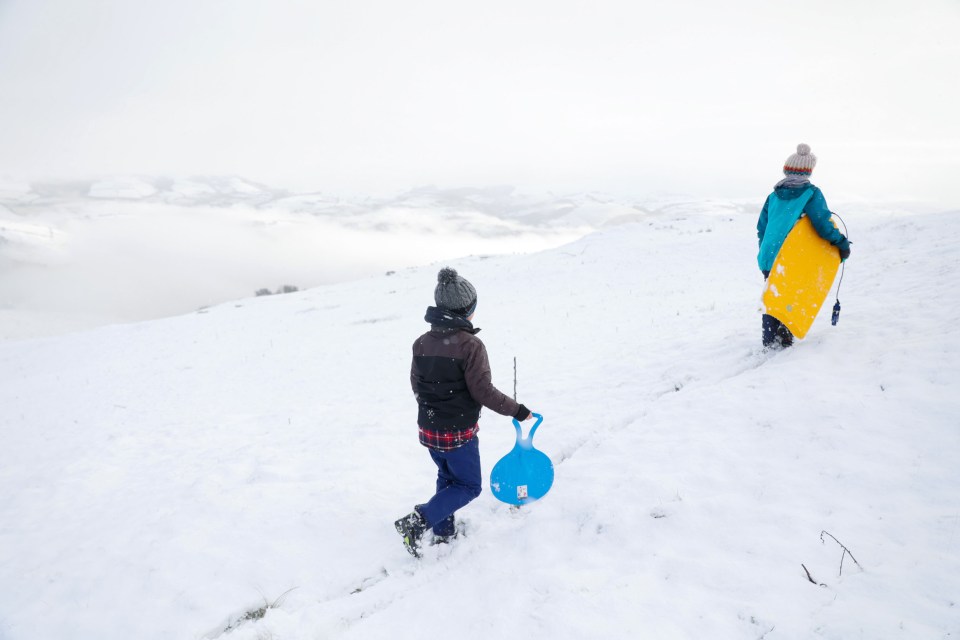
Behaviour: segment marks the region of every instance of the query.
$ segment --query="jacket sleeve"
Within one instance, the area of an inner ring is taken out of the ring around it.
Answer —
[[[498,390],[492,383],[492,375],[486,350],[484,344],[478,339],[471,341],[465,362],[465,378],[468,390],[473,399],[491,410],[503,415],[519,419],[526,418],[528,412],[515,401]],[[523,416],[519,416],[519,412],[523,412]]]
[[[412,349],[413,355],[411,359],[411,363],[410,384],[415,397],[418,397],[417,388],[417,380],[418,376],[416,356],[417,350],[417,343],[415,342]]]
[[[832,214],[829,210],[822,192],[817,188],[804,208],[804,212],[809,216],[812,223],[818,234],[833,245],[837,246],[841,250],[849,248],[849,243],[846,238],[831,221]]]
[[[764,204],[757,223],[758,245],[762,245],[763,240],[768,220],[768,213],[769,195]]]

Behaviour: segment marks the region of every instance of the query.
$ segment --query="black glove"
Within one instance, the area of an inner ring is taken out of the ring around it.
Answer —
[[[851,243],[846,236],[841,234],[839,241],[834,244],[838,249],[841,261],[845,261],[850,255],[850,245]]]
[[[524,421],[532,416],[532,412],[526,407],[522,404],[519,404],[518,410],[514,416],[515,419],[519,421]]]

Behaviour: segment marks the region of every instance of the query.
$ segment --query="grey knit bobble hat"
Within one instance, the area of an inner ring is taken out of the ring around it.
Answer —
[[[477,292],[470,282],[458,275],[457,270],[447,267],[438,272],[438,283],[435,289],[434,296],[437,307],[464,316],[470,316],[477,306]]]
[[[816,164],[817,160],[816,156],[811,153],[811,149],[809,145],[802,143],[797,146],[797,153],[790,155],[785,162],[783,169],[784,174],[788,176],[795,175],[805,177],[809,177]]]

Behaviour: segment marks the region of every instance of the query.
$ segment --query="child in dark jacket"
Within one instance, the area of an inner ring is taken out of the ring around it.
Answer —
[[[481,494],[482,483],[477,433],[481,406],[518,420],[528,420],[533,412],[493,387],[487,352],[471,322],[477,305],[477,295],[473,286],[452,268],[440,270],[434,294],[436,306],[428,308],[425,318],[432,328],[414,342],[410,381],[419,407],[418,420],[420,442],[427,448],[438,470],[436,493],[428,502],[416,506],[410,514],[396,521],[395,526],[409,552],[418,558],[422,535],[432,527],[435,541],[444,543],[457,534],[453,513]]]
[[[761,212],[757,225],[759,246],[758,265],[765,278],[767,278],[781,246],[797,221],[803,215],[807,215],[820,236],[838,248],[841,261],[850,256],[850,243],[831,221],[831,215],[821,190],[810,183],[810,177],[817,161],[816,156],[812,154],[809,145],[799,144],[796,153],[788,157],[783,168],[785,178],[775,185],[774,190],[768,197]],[[792,345],[793,336],[785,325],[771,315],[764,314],[762,320],[762,343],[765,348],[784,348]]]

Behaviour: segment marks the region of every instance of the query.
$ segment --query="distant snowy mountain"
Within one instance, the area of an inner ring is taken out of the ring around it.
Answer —
[[[535,196],[524,194],[510,186],[482,188],[439,188],[432,186],[416,188],[391,198],[367,198],[352,200],[321,193],[297,193],[268,186],[235,176],[169,179],[126,176],[87,182],[25,184],[21,183],[0,184],[0,203],[20,209],[26,214],[45,208],[93,201],[104,201],[160,203],[189,207],[229,207],[243,205],[292,213],[346,217],[400,211],[428,211],[443,215],[475,216],[505,221],[533,228],[562,226],[598,228],[607,224],[634,221],[648,214],[693,204],[684,198],[651,200],[640,203],[624,202],[600,193]],[[740,206],[724,201],[715,204],[739,211]]]
[[[530,197],[510,187],[479,189],[418,188],[391,198],[349,200],[321,193],[293,193],[236,177],[151,178],[128,176],[90,182],[0,183],[0,306],[0,339],[37,336],[113,322],[126,322],[176,314],[284,285],[310,287],[471,254],[494,254],[535,251],[564,244],[604,226],[638,221],[654,215],[710,209],[735,214],[737,205],[700,203],[630,204],[597,194]]]

